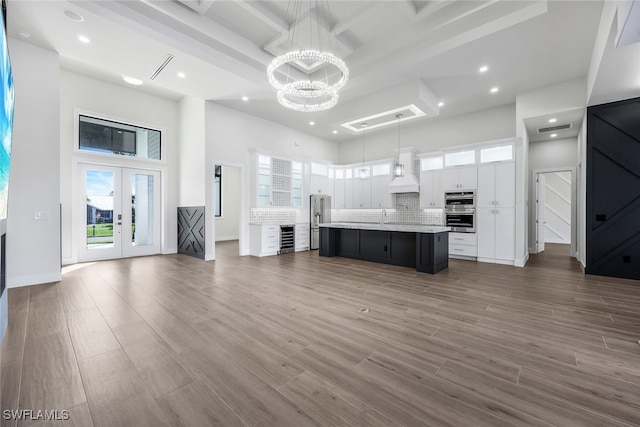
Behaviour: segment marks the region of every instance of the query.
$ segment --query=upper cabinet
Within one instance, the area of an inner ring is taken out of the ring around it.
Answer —
[[[311,163],[310,188],[309,194],[323,194],[331,196],[333,195],[333,180],[330,176],[330,165],[321,163]]]
[[[476,150],[470,150],[448,153],[444,155],[443,189],[447,191],[454,191],[473,190],[477,188],[477,177],[476,154]]]
[[[471,165],[469,166],[458,166],[444,169],[443,174],[443,190],[448,191],[454,191],[473,190],[477,189],[478,182],[477,181],[477,165]]]
[[[371,208],[392,208],[392,197],[389,191],[389,185],[393,178],[391,171],[391,162],[384,162],[386,163],[374,164],[371,168]]]
[[[443,186],[443,156],[422,158],[420,162],[421,167],[420,176],[420,208],[440,208],[444,207]]]
[[[256,206],[261,207],[273,206],[276,207],[302,207],[303,203],[304,180],[303,163],[264,154],[256,153],[257,166],[256,199]]]

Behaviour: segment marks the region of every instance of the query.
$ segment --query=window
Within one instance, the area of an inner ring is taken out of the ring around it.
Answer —
[[[317,175],[328,176],[329,172],[329,166],[326,164],[312,163],[311,166],[311,173]]]
[[[439,156],[441,157],[434,157],[421,159],[421,170],[423,171],[427,171],[441,169],[443,168],[443,157]]]
[[[513,160],[513,145],[508,145],[506,146],[501,146],[486,148],[480,150],[480,162],[483,163],[503,161]]]
[[[222,165],[215,165],[214,180],[214,199],[215,197],[214,203],[215,217],[221,217],[222,207]]]
[[[79,115],[79,150],[87,151],[157,160],[161,160],[161,131],[87,116]]]
[[[470,164],[475,164],[476,160],[476,150],[471,150],[469,151],[464,151],[452,153],[445,154],[445,166],[458,166]]]
[[[344,179],[344,170],[342,169],[335,169],[335,179]]]
[[[389,163],[386,163],[382,164],[372,165],[372,175],[375,176],[390,175],[391,173],[391,167]]]

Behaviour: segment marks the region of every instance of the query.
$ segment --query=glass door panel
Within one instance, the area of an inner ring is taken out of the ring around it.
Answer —
[[[80,165],[79,170],[80,174],[81,194],[83,202],[83,210],[79,256],[82,260],[91,259],[106,259],[120,256],[121,235],[118,217],[120,210],[120,200],[121,174],[119,168],[90,165]]]
[[[156,254],[161,252],[160,187],[160,172],[152,171],[83,164],[79,164],[82,203],[81,226],[80,230],[81,236],[78,257],[80,261],[107,259]]]
[[[160,253],[160,176],[159,172],[133,169],[123,169],[123,187],[126,191],[122,202],[125,207],[124,218],[127,225],[123,230],[123,256],[136,256]]]

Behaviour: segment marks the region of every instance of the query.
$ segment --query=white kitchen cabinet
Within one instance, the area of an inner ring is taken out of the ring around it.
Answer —
[[[310,194],[323,194],[331,196],[333,195],[333,180],[327,176],[314,174],[312,173],[310,177]]]
[[[334,190],[332,200],[332,209],[345,209],[345,180],[342,178],[336,178],[334,181]]]
[[[362,178],[357,177],[353,179],[353,207],[355,208],[366,209],[371,208],[371,194],[372,184],[371,177],[366,178],[362,179]]]
[[[499,162],[495,163],[483,164],[478,167],[478,180],[477,203],[478,207],[515,207],[515,162]]]
[[[457,258],[468,259],[477,257],[478,249],[476,233],[465,233],[449,232],[449,258]]]
[[[349,209],[354,208],[354,184],[353,186],[354,178],[344,178],[344,208]]]
[[[371,207],[381,209],[392,208],[392,197],[390,192],[389,194],[389,185],[393,179],[391,174],[375,176],[371,177]]]
[[[438,170],[426,171],[422,170],[420,177],[420,208],[444,208],[443,176],[443,170]]]
[[[476,165],[468,165],[464,166],[448,167],[443,170],[443,189],[447,191],[458,191],[473,190],[477,189],[478,181],[478,169]]]
[[[309,250],[310,246],[310,223],[297,223],[294,228],[295,240],[295,250],[296,252]]]
[[[278,253],[280,242],[280,226],[271,224],[250,224],[250,254],[258,257],[274,255]]]
[[[515,257],[515,208],[511,207],[507,208],[499,207],[478,207],[477,212],[476,226],[478,243],[478,261],[505,264],[513,264]]]

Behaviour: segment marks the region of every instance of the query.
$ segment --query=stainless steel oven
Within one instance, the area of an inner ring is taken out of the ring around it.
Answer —
[[[475,192],[470,191],[464,192],[449,192],[445,193],[445,226],[451,227],[451,231],[458,232],[475,233],[476,211],[476,199]]]

